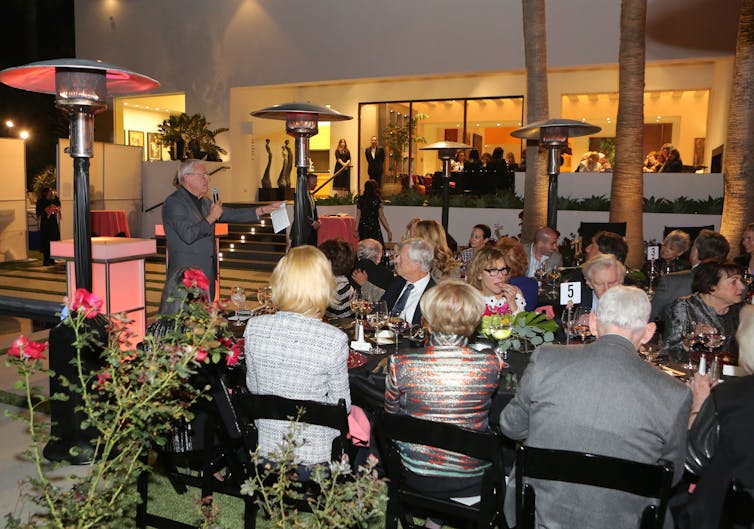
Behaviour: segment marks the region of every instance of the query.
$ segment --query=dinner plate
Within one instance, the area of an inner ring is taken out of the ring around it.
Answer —
[[[367,362],[367,358],[364,354],[357,352],[353,351],[349,351],[348,359],[347,364],[349,369],[357,368],[363,365]]]

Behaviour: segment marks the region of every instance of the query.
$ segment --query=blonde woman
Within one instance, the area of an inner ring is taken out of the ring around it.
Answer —
[[[493,311],[507,304],[511,313],[516,314],[524,310],[526,302],[521,289],[508,283],[512,268],[506,264],[505,253],[499,248],[492,246],[486,246],[479,250],[472,261],[467,277],[467,281],[481,292],[487,306]]]
[[[445,279],[452,278],[459,279],[461,271],[459,263],[455,259],[453,253],[448,246],[445,231],[440,223],[435,220],[421,220],[416,225],[414,231],[416,237],[425,240],[432,246],[435,255],[431,272],[432,278],[438,283]]]
[[[342,331],[321,321],[336,286],[330,263],[321,251],[311,246],[293,247],[278,263],[271,276],[272,301],[279,311],[275,314],[263,315],[250,319],[245,332],[246,382],[249,390],[255,394],[272,394],[288,398],[312,400],[325,403],[335,403],[343,397],[350,410],[350,398],[347,367],[348,349],[347,337]],[[296,462],[307,465],[330,461],[331,444],[338,432],[328,428],[316,426],[302,426],[297,434]],[[259,445],[264,454],[271,453],[289,430],[288,421],[258,420],[256,424],[259,434]]]

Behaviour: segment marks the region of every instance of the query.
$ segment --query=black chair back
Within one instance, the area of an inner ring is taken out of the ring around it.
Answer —
[[[627,222],[581,222],[578,230],[582,243],[582,248],[586,248],[590,243],[595,234],[600,231],[606,231],[618,234],[625,237]]]
[[[738,480],[732,479],[729,485],[722,511],[722,515],[718,529],[731,529],[754,528],[754,499],[749,491],[748,492]]]
[[[379,411],[375,423],[375,430],[388,477],[388,501],[385,528],[396,529],[399,518],[404,529],[423,526],[414,524],[413,515],[439,517],[453,526],[455,521],[460,525],[478,527],[506,527],[503,518],[503,502],[505,489],[503,457],[503,436],[498,433],[473,431],[449,424],[430,421],[403,415],[397,415]],[[396,441],[414,443],[446,450],[473,457],[490,463],[482,478],[481,499],[479,504],[470,506],[447,499],[438,498],[421,493],[406,484],[404,469]]]
[[[516,457],[516,512],[518,529],[535,529],[535,491],[531,484],[524,482],[524,477],[529,478],[587,485],[621,491],[659,500],[658,505],[650,504],[642,512],[636,514],[640,519],[639,529],[662,529],[672,485],[673,471],[672,463],[663,461],[658,464],[649,464],[593,454],[531,447],[519,445]]]
[[[714,225],[706,225],[704,226],[683,227],[679,227],[665,226],[663,233],[663,239],[672,231],[676,230],[680,230],[685,232],[689,235],[692,242],[693,243],[699,234],[701,230],[706,229],[714,231],[715,229]]]

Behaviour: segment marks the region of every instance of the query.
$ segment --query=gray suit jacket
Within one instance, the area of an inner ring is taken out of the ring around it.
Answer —
[[[162,294],[160,314],[175,314],[179,308],[176,303],[169,300],[176,295],[176,286],[179,281],[175,274],[182,272],[185,267],[200,268],[210,281],[210,299],[214,299],[214,283],[216,279],[216,246],[214,234],[214,225],[210,225],[205,218],[209,213],[212,201],[203,196],[199,208],[195,199],[184,187],[179,186],[177,190],[168,196],[163,206],[162,217],[167,243],[167,258],[166,283]],[[225,207],[220,222],[257,222],[256,208],[229,208]]]
[[[571,346],[546,345],[536,349],[522,377],[516,396],[501,413],[500,426],[505,435],[535,447],[586,452],[655,464],[662,459],[673,462],[677,482],[683,473],[687,425],[691,403],[691,393],[685,386],[641,359],[630,342],[619,335],[606,335],[587,345]],[[647,505],[647,499],[619,492],[579,485],[531,480],[536,492],[536,525],[552,528],[636,529],[642,508]],[[515,519],[515,479],[511,477],[506,495],[506,518],[512,527]]]
[[[651,304],[652,308],[650,318],[651,321],[663,321],[665,318],[665,313],[667,309],[674,301],[680,297],[686,296],[692,293],[693,270],[686,270],[664,275],[659,278]]]
[[[548,265],[548,269],[557,266],[562,266],[562,256],[559,252],[555,251],[547,260]],[[523,247],[527,256],[528,261],[531,262],[531,243],[527,244],[524,244]]]

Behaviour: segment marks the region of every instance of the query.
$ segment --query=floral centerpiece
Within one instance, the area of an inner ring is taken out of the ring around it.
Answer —
[[[523,311],[514,315],[507,304],[494,307],[487,306],[478,331],[480,335],[497,341],[502,352],[511,349],[528,351],[530,345],[535,347],[544,343],[551,343],[554,339],[554,333],[557,329],[557,322],[548,318],[545,313]]]
[[[62,323],[74,331],[74,379],[62,381],[63,386],[80,397],[83,420],[80,429],[93,432],[91,462],[85,470],[62,481],[48,476],[49,466],[43,462],[42,448],[50,438],[50,423],[37,411],[48,402],[29,382],[36,371],[59,377],[42,366],[47,345],[18,337],[8,351],[8,363],[15,367],[20,377],[17,387],[24,390],[29,413],[16,417],[27,422],[32,441],[26,455],[34,465],[36,473],[22,490],[22,494],[35,504],[35,510],[26,521],[15,518],[12,513],[6,515],[6,527],[46,527],[64,529],[134,526],[135,507],[140,501],[136,486],[137,476],[147,468],[146,456],[153,447],[165,445],[177,423],[192,420],[191,404],[201,397],[201,388],[192,387],[188,379],[202,363],[225,361],[228,365],[238,362],[242,347],[233,342],[219,308],[210,305],[206,295],[207,279],[200,271],[190,270],[184,275],[181,287],[184,302],[176,315],[170,317],[159,336],[148,334],[139,348],[129,345],[136,338],[126,326],[130,323],[124,315],[110,316],[107,344],[96,343],[96,334],[88,322],[101,314],[102,299],[80,288],[66,303],[68,312]],[[101,350],[99,367],[89,373],[82,362],[82,350],[98,346]],[[50,399],[66,400],[65,395],[52,395]]]

